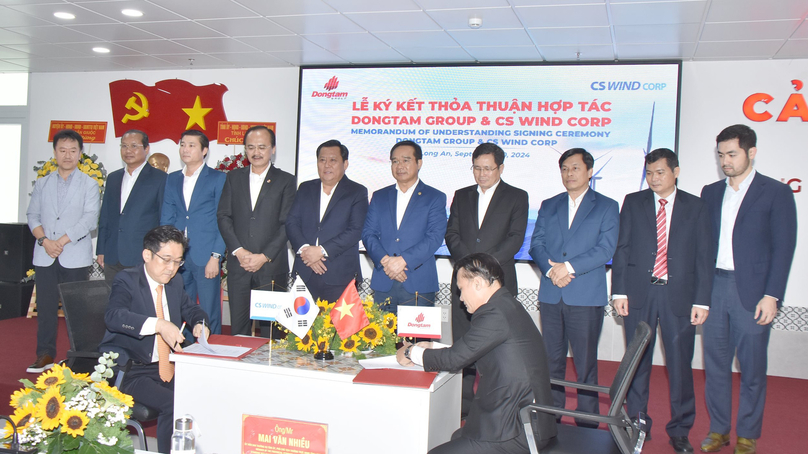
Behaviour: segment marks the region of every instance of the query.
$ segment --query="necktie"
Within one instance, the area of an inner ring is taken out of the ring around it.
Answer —
[[[161,379],[165,382],[168,382],[172,380],[174,373],[174,366],[169,360],[170,348],[163,338],[157,333],[157,342],[159,374]],[[163,305],[162,301],[163,285],[157,285],[156,314],[159,319],[164,319]]]
[[[657,253],[653,272],[653,276],[659,278],[666,276],[668,272],[667,267],[667,246],[666,223],[666,215],[665,206],[668,202],[664,199],[659,199],[660,207],[657,213],[656,221],[657,237]]]

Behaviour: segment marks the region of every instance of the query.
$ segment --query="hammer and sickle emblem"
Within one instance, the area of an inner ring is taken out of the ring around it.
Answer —
[[[149,116],[149,107],[147,98],[139,92],[132,92],[141,101],[139,105],[135,96],[129,98],[125,106],[126,109],[132,109],[138,113],[135,114],[127,114],[122,118],[122,123],[126,123],[130,120],[136,121]]]

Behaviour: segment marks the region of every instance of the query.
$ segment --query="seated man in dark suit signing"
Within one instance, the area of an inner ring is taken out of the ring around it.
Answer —
[[[183,255],[186,244],[183,234],[173,226],[160,226],[148,232],[143,239],[143,266],[126,269],[118,273],[113,284],[105,317],[107,331],[99,347],[99,352],[115,351],[121,355],[117,363],[123,364],[130,359],[134,362],[121,385],[121,391],[131,395],[136,402],[158,410],[157,436],[159,453],[169,453],[173,419],[173,382],[174,366],[167,360],[170,350],[182,352],[181,344],[185,340],[180,330],[183,320],[192,326],[193,336],[209,335],[207,315],[199,306],[192,302],[184,291],[182,278],[173,279],[183,263]]]
[[[398,361],[403,365],[422,364],[426,371],[456,371],[475,362],[480,375],[479,386],[464,427],[454,434],[453,440],[431,450],[429,454],[476,453],[529,453],[527,438],[519,418],[520,409],[530,403],[551,405],[550,380],[546,354],[541,334],[524,308],[502,284],[504,278],[502,268],[493,256],[483,253],[473,253],[457,261],[454,268],[461,299],[472,316],[470,330],[450,347],[445,349],[431,349],[429,341],[413,345],[407,344],[397,352]],[[553,415],[540,413],[538,423],[543,440],[536,440],[538,448],[544,447],[556,434],[556,423]]]

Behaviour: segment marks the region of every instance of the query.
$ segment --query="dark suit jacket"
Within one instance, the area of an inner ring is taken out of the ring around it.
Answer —
[[[104,255],[105,263],[115,264],[119,263],[124,266],[132,266],[142,263],[143,239],[148,231],[160,225],[160,217],[167,174],[153,167],[147,163],[143,168],[131,191],[123,210],[120,209],[121,189],[124,169],[116,170],[108,175],[100,214],[96,252],[97,255]]]
[[[778,307],[782,303],[796,245],[797,228],[796,207],[793,193],[788,186],[764,175],[756,173],[740,206],[733,231],[733,254],[736,284],[742,304],[748,310],[754,312],[756,306],[765,294],[778,299]],[[726,180],[721,180],[703,188],[702,197],[707,205],[712,219],[713,251],[717,255],[723,199],[726,188]]]
[[[247,167],[233,170],[227,174],[217,213],[219,229],[230,254],[241,246],[253,253],[263,253],[270,261],[259,270],[262,274],[269,275],[285,274],[289,271],[285,223],[295,195],[295,177],[271,165],[263,184],[254,211],[251,204],[249,177],[251,168]],[[235,262],[227,271],[237,273],[246,272]]]
[[[367,214],[362,234],[363,244],[375,265],[371,282],[371,289],[386,292],[392,288],[393,281],[384,273],[381,259],[385,256],[402,256],[407,263],[406,280],[402,285],[408,293],[423,292],[437,292],[439,288],[435,258],[434,254],[441,245],[446,231],[446,196],[440,191],[419,181],[412,195],[399,228],[396,224],[397,192],[395,184],[374,192]]]
[[[519,410],[529,403],[552,405],[548,364],[542,337],[533,321],[524,308],[505,288],[500,288],[486,304],[480,306],[472,316],[471,329],[448,349],[426,349],[423,356],[424,368],[428,371],[456,371],[475,363],[480,375],[478,388],[463,430],[463,436],[472,439],[497,442],[525,436],[519,417]],[[545,440],[555,436],[557,430],[554,415],[539,413],[540,430]]]
[[[167,178],[160,223],[164,225],[172,225],[181,231],[187,230],[188,246],[185,257],[191,259],[197,266],[206,266],[213,252],[225,255],[225,244],[219,231],[217,217],[217,211],[226,175],[203,164],[191,197],[190,209],[186,209],[183,191],[184,175],[182,170],[170,173]]]
[[[131,358],[144,364],[151,364],[155,335],[141,336],[140,331],[147,318],[156,316],[155,302],[152,296],[143,266],[127,268],[117,274],[113,283],[105,316],[106,332],[99,347],[100,352],[116,351],[120,356],[116,363],[122,366]],[[164,288],[164,294],[167,299],[170,321],[179,328],[184,320],[190,328],[203,320],[208,323],[207,314],[196,304],[191,302],[184,290],[182,277],[177,274]]]
[[[545,303],[556,304],[563,298],[565,304],[580,306],[605,306],[608,301],[605,266],[613,256],[617,241],[619,226],[619,214],[617,202],[589,188],[582,200],[570,227],[569,222],[569,196],[566,191],[541,203],[531,242],[530,255],[541,271],[538,301]],[[570,284],[563,288],[556,287],[546,275],[550,267],[548,260],[559,263],[569,261],[575,271],[575,277]]]
[[[368,193],[365,187],[344,176],[334,190],[332,197],[320,223],[320,196],[322,191],[320,178],[302,183],[299,187],[286,222],[286,232],[295,253],[305,244],[322,246],[328,254],[325,264],[327,270],[323,277],[326,284],[347,286],[354,277],[360,282],[362,278],[360,266],[358,246],[368,207]],[[295,254],[294,270],[304,281],[308,280],[314,272]]]
[[[451,206],[445,240],[453,260],[458,260],[472,253],[485,252],[495,257],[503,268],[505,280],[504,285],[514,296],[518,290],[514,257],[524,243],[528,214],[528,193],[512,186],[500,180],[481,225],[479,228],[478,207],[479,195],[476,184],[456,191]]]
[[[713,244],[707,207],[701,199],[677,188],[671,217],[668,242],[668,288],[673,314],[685,317],[690,316],[692,305],[710,306],[714,264]],[[656,208],[652,189],[626,195],[620,215],[620,233],[612,267],[612,294],[627,295],[630,309],[644,307],[650,285],[657,251]]]

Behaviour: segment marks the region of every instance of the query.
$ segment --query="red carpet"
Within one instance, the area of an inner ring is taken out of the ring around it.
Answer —
[[[799,434],[804,428],[806,409],[808,405],[808,383],[804,380],[775,377],[769,377],[767,401],[763,433],[758,445],[759,453],[800,454],[807,452],[804,441]],[[16,318],[0,321],[0,344],[2,348],[3,366],[0,370],[0,414],[10,415],[9,396],[23,385],[18,382],[22,378],[35,379],[37,375],[25,373],[25,368],[35,360],[36,319]],[[643,454],[673,454],[664,429],[669,418],[668,383],[665,368],[655,366],[652,373],[649,409],[649,414],[654,420],[652,431],[653,440],[646,443]],[[695,377],[697,416],[689,439],[698,453],[698,445],[708,432],[709,422],[704,401],[704,371],[696,370]],[[600,361],[600,384],[610,384],[618,366],[618,362]],[[63,359],[69,347],[64,320],[60,319],[57,348],[59,359]],[[733,409],[737,409],[739,375],[735,374],[733,383],[734,397]],[[147,435],[155,436],[155,421],[146,426]],[[736,436],[733,432],[731,446],[723,449],[721,453],[732,453]],[[568,393],[567,408],[574,408],[574,394]],[[605,398],[601,402],[601,412],[607,412],[607,404]],[[568,367],[568,379],[573,379],[571,360]]]

